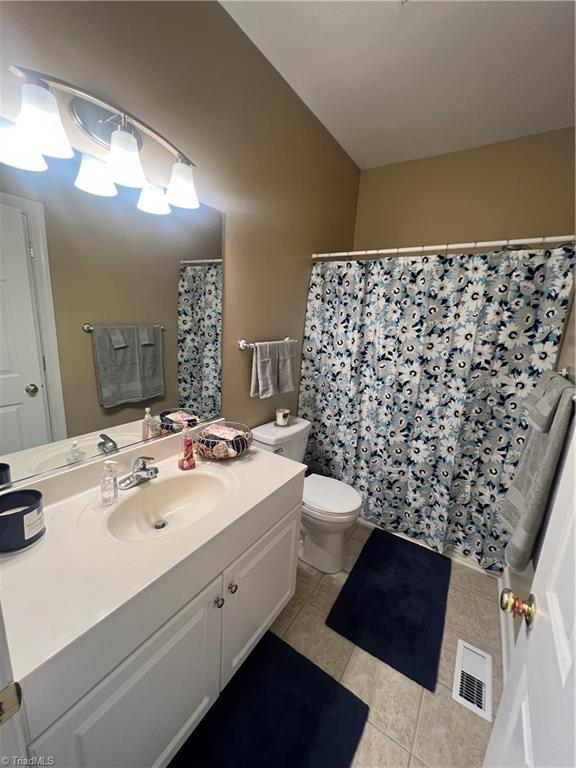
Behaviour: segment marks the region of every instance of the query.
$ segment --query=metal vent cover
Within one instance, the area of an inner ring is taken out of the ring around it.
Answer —
[[[492,722],[492,656],[459,638],[458,643],[452,693],[453,699],[490,722]]]

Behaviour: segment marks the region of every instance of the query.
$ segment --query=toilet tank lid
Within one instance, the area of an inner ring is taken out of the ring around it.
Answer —
[[[311,509],[326,512],[346,514],[358,510],[362,502],[362,497],[353,487],[341,481],[315,474],[305,477],[303,499],[304,504]]]
[[[300,436],[309,428],[311,422],[299,417],[291,417],[288,425],[283,427],[279,426],[273,421],[252,428],[252,434],[255,440],[264,444],[274,446],[280,445]]]

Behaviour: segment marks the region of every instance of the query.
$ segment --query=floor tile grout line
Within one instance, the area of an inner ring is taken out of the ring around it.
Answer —
[[[423,689],[417,716],[416,721],[416,725],[413,738],[412,744],[410,750],[410,756],[413,756],[417,759],[426,764],[418,755],[414,753],[414,748],[416,744],[417,737],[421,719],[423,706],[424,698],[426,691]]]
[[[302,610],[308,601],[308,597],[303,600],[301,607],[300,605],[295,614],[291,620],[290,620],[282,633],[281,638],[283,639],[291,626],[299,615]]]
[[[347,670],[355,650],[359,647],[352,643],[352,649],[350,654],[347,660],[343,670],[338,680],[338,682],[344,685],[342,681]],[[351,689],[346,689],[349,690]]]
[[[411,751],[396,738],[387,732],[380,726],[375,722],[371,720],[368,715],[367,721],[383,735],[392,741],[410,756],[411,756]]]

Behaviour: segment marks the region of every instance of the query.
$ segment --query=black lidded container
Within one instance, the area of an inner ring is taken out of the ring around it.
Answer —
[[[42,495],[39,491],[31,490],[21,490],[19,491],[11,491],[0,495],[0,554],[14,552],[24,549],[38,541],[45,534]]]
[[[9,486],[11,483],[11,476],[10,465],[6,463],[0,463],[0,488],[4,486]]]

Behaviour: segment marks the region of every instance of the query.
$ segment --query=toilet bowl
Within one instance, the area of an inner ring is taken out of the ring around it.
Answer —
[[[314,474],[305,477],[302,508],[301,537],[299,556],[304,562],[326,573],[336,573],[344,567],[346,534],[356,521],[360,512],[362,498],[356,490],[344,482]],[[311,425],[306,419],[292,418],[287,427],[280,427],[273,421],[252,429],[255,447],[270,451],[287,458],[302,462]]]

